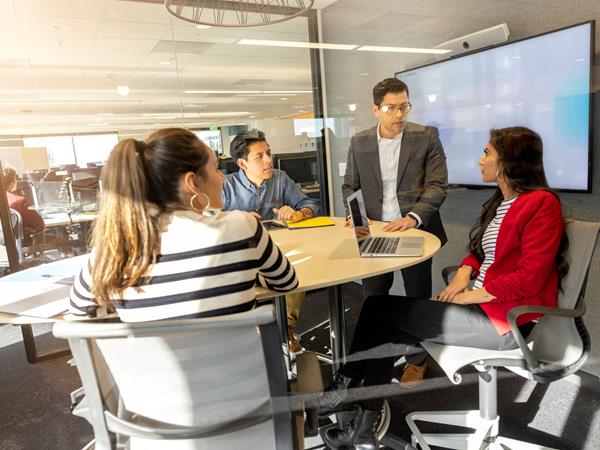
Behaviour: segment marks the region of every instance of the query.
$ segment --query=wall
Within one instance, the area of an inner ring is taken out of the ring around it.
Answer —
[[[426,57],[408,64],[402,57],[391,53],[381,54],[358,52],[326,51],[324,59],[325,87],[328,101],[327,110],[329,116],[348,121],[349,125],[331,141],[332,186],[334,197],[334,213],[339,216],[344,215],[341,192],[342,178],[339,174],[339,164],[346,161],[348,147],[352,133],[374,126],[376,121],[370,110],[372,88],[379,80],[394,76],[394,72],[429,62]],[[434,282],[434,293],[442,290],[443,282],[439,274],[442,267],[457,264],[465,253],[468,232],[473,222],[480,212],[481,205],[490,194],[490,190],[469,190],[462,188],[452,188],[440,212],[450,240],[433,260]],[[385,29],[380,34],[374,33],[370,22],[356,22],[345,28],[340,25],[352,18],[375,16],[377,6],[366,7],[367,2],[352,0],[340,0],[332,7],[326,9],[322,15],[323,42],[348,43],[379,45],[406,45],[404,41],[397,39]],[[578,10],[574,5],[572,10],[547,8],[540,17],[535,17],[535,9],[521,9],[518,14],[529,14],[531,17],[516,17],[509,7],[518,3],[497,1],[488,9],[489,21],[493,24],[507,22],[511,32],[511,41],[597,17],[600,13]],[[599,244],[592,264],[588,286],[586,323],[592,337],[592,353],[584,370],[600,377],[600,305],[597,294],[600,290],[600,253]],[[593,158],[595,162],[592,194],[560,194],[566,215],[578,219],[600,221],[600,135],[596,132],[593,141]],[[422,37],[435,32],[437,43],[484,28],[456,18],[451,21],[452,30],[445,37],[440,31],[447,25],[442,22],[441,26],[419,29]],[[596,97],[593,102],[594,129],[600,129],[600,103]],[[398,272],[392,292],[403,294],[401,276]],[[357,105],[356,111],[350,113],[348,106],[351,102]],[[594,67],[594,79],[599,80],[598,68]],[[583,6],[593,7],[592,2],[581,2]],[[355,8],[360,7],[366,10],[358,13]],[[430,23],[434,24],[434,18],[426,18]],[[391,13],[388,21],[396,20]],[[415,17],[413,22],[417,22],[423,18]],[[511,22],[511,17],[515,17],[515,25]]]

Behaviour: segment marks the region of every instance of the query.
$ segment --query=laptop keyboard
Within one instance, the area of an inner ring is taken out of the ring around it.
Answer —
[[[394,238],[376,237],[374,238],[370,238],[367,246],[366,247],[366,252],[374,254],[395,254],[400,238]]]

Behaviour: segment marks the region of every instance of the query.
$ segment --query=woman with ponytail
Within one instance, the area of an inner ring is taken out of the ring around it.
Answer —
[[[490,130],[490,138],[479,161],[483,182],[495,182],[497,187],[489,200],[484,204],[482,213],[470,233],[469,252],[449,285],[439,294],[431,299],[390,296],[369,297],[364,303],[354,335],[349,362],[338,371],[321,401],[322,408],[333,410],[348,400],[347,388],[361,386],[372,386],[390,383],[396,358],[360,359],[359,353],[389,342],[415,346],[424,341],[495,350],[518,348],[507,318],[507,311],[521,305],[539,305],[556,307],[561,281],[569,270],[565,255],[568,244],[560,200],[549,188],[544,172],[542,140],[538,134],[524,126]],[[374,398],[362,402],[352,420],[342,428],[331,428],[326,432],[325,441],[332,450],[352,448],[369,449],[379,448],[374,429],[383,403],[383,398]],[[517,322],[523,336],[528,334],[539,315],[522,315]]]
[[[104,189],[92,235],[92,251],[89,260],[76,280],[71,293],[70,313],[78,317],[95,317],[116,311],[123,321],[145,321],[162,319],[203,317],[240,312],[255,307],[255,283],[279,291],[295,289],[298,283],[293,267],[272,241],[262,225],[250,214],[238,211],[221,212],[223,175],[218,169],[218,161],[213,151],[190,131],[182,128],[157,130],[146,141],[122,140],[112,151],[101,175]]]

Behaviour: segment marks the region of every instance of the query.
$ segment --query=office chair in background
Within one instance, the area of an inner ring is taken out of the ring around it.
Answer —
[[[19,264],[22,265],[24,258],[24,250],[23,245],[24,237],[22,215],[17,211],[9,207],[9,209],[11,224],[16,242],[17,253],[19,258]],[[4,243],[4,235],[0,224],[0,269],[5,269],[9,267],[8,255]]]
[[[569,272],[563,282],[563,288],[559,295],[557,308],[538,306],[518,306],[509,311],[508,316],[512,331],[519,345],[517,349],[505,351],[497,351],[424,342],[420,344],[443,369],[452,383],[459,384],[462,380],[459,370],[473,365],[479,373],[479,410],[414,412],[407,415],[406,420],[412,432],[412,442],[424,450],[429,450],[431,445],[454,449],[476,449],[491,448],[520,450],[547,448],[499,436],[499,417],[497,413],[497,368],[504,367],[525,378],[541,383],[550,383],[574,373],[582,367],[588,357],[590,346],[590,339],[582,319],[586,309],[584,299],[587,277],[600,228],[600,224],[572,220],[567,222],[566,230],[569,238],[568,260],[570,264]],[[422,421],[470,428],[476,430],[472,433],[422,434],[415,421]],[[518,316],[529,313],[544,314],[525,340],[522,336],[516,324]],[[448,275],[459,267],[450,267],[443,270],[444,281],[448,284]]]

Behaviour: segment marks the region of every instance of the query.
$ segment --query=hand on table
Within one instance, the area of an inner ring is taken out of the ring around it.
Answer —
[[[401,231],[405,231],[409,229],[417,227],[417,222],[412,216],[406,216],[399,219],[392,221],[384,226],[382,230],[386,232]]]
[[[273,212],[276,214],[278,219],[283,221],[296,222],[303,220],[305,217],[301,211],[297,211],[289,206],[285,205],[279,208],[273,208]]]

